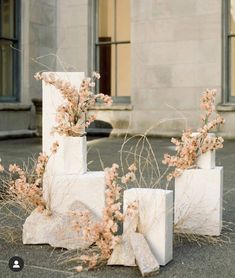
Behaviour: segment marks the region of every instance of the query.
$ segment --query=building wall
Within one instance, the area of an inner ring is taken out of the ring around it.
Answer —
[[[140,133],[147,132],[153,135],[178,135],[187,127],[196,128],[200,123],[200,113],[199,106],[201,93],[208,88],[217,88],[217,104],[221,102],[222,47],[222,0],[216,0],[131,0],[131,48],[132,60],[131,64],[132,80],[131,105],[123,105],[111,113],[110,110],[98,112],[98,119],[109,121],[114,128],[113,133],[124,133],[127,125],[129,133]],[[224,135],[235,136],[235,127],[231,133],[231,124],[220,130]],[[123,112],[126,116],[123,122]],[[230,114],[230,118],[235,116]]]
[[[132,84],[133,122],[132,127],[134,132],[141,132],[151,127],[151,133],[167,135],[176,134],[180,132],[185,128],[186,124],[193,127],[199,125],[199,101],[200,93],[207,88],[216,88],[218,91],[217,102],[220,102],[221,94],[221,14],[221,0],[180,0],[176,1],[166,0],[134,0],[132,3],[132,13],[131,17],[132,23]]]
[[[57,49],[57,0],[41,0],[43,1],[31,0],[29,1],[25,0],[24,3],[25,7],[28,6],[28,17],[22,17],[23,25],[22,31],[25,36],[22,41],[25,45],[22,45],[22,50],[27,52],[23,59],[23,63],[28,60],[27,64],[24,68],[23,73],[28,71],[29,95],[28,101],[31,102],[31,98],[41,98],[41,86],[40,82],[36,81],[33,77],[35,73],[42,70],[55,71],[56,69],[56,57],[55,57]],[[22,83],[27,86],[27,83],[24,78]],[[22,96],[26,94],[23,91]],[[28,26],[28,32],[27,31],[27,24]],[[28,35],[28,39],[26,36]]]
[[[32,99],[36,99],[40,101],[42,99],[41,82],[36,81],[33,76],[37,71],[85,71],[87,74],[90,63],[89,56],[90,51],[89,36],[90,32],[88,8],[89,0],[69,0],[65,1],[61,0],[21,0],[20,44],[19,51],[21,69],[19,73],[21,82],[19,103],[0,103],[0,115],[1,119],[0,126],[0,137],[4,137],[10,135],[31,134],[35,128],[35,108],[32,104]]]
[[[91,50],[91,46],[89,43],[90,36],[89,31],[89,0],[65,0],[57,0],[57,53],[58,57],[57,62],[57,71],[83,71],[88,75],[89,65],[89,57]]]
[[[146,131],[150,134],[157,135],[179,135],[186,126],[194,127],[198,126],[200,118],[199,103],[200,94],[207,88],[216,88],[218,92],[217,97],[217,103],[221,103],[221,85],[222,67],[221,54],[222,36],[221,32],[222,24],[221,16],[222,6],[222,0],[131,0],[131,104],[117,104],[108,109],[101,107],[95,110],[98,119],[111,123],[115,134],[125,133],[127,128],[129,133],[142,133]],[[5,104],[0,104],[0,116],[4,116],[4,126],[0,124],[0,132],[9,129],[34,129],[32,98],[41,98],[41,84],[33,78],[34,73],[41,70],[62,71],[84,71],[88,75],[94,68],[93,62],[94,58],[92,37],[93,31],[92,0],[22,0],[21,45],[21,100],[19,104],[11,104],[7,109]],[[228,107],[218,106],[228,123],[220,130],[226,137],[235,137],[235,112]],[[23,124],[17,125],[17,121],[11,119],[17,119],[17,115],[21,116]]]
[[[21,44],[22,54],[21,58],[22,72],[22,94],[21,103],[31,103],[31,98],[41,98],[41,84],[32,77],[38,71],[87,71],[88,65],[88,0],[79,0],[81,1],[71,0],[66,1],[60,0],[22,0]]]

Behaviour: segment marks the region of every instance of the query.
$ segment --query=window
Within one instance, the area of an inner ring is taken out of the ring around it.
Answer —
[[[19,40],[18,38],[19,32],[19,26],[18,22],[19,12],[19,0],[0,0],[0,101],[16,101],[17,99],[18,83],[17,76],[19,76],[18,67],[18,51],[13,48],[17,49]]]
[[[98,91],[109,95],[113,97],[114,101],[126,101],[130,100],[131,67],[130,38],[130,0],[96,0],[95,4],[97,18],[96,25],[96,37],[95,48],[96,55],[95,59],[96,61],[95,66],[96,70],[100,72],[101,76],[98,86]]]

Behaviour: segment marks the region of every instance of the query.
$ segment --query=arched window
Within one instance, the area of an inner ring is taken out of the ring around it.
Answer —
[[[131,81],[131,64],[130,41],[130,0],[96,0],[95,3],[96,18],[95,53],[95,69],[100,72],[102,78],[100,80],[98,88],[99,92],[111,95],[115,101],[122,102],[122,101],[126,102],[130,99]]]
[[[20,8],[19,6],[20,0],[0,0],[0,102],[5,102],[18,101],[18,90],[19,92],[18,83],[19,72],[18,67],[18,55],[19,55],[17,50],[19,41],[19,12]]]

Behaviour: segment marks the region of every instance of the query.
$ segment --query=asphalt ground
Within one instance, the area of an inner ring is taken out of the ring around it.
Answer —
[[[212,278],[231,277],[235,277],[235,229],[234,225],[230,225],[231,231],[223,230],[224,240],[227,235],[226,243],[214,245],[207,244],[201,246],[195,242],[181,241],[175,241],[174,246],[174,259],[167,265],[160,268],[160,274],[152,277],[179,278],[192,278],[207,277]],[[58,260],[65,250],[59,249],[54,249],[47,245],[23,245],[20,241],[12,243],[8,243],[0,238],[0,278],[14,277],[41,278],[53,277],[57,278],[64,277],[73,277],[74,273],[70,268],[71,266],[64,264],[59,264]],[[89,170],[101,170],[105,167],[109,167],[114,163],[120,163],[120,157],[121,153],[124,166],[126,161],[130,162],[134,158],[130,153],[136,152],[137,138],[129,141],[123,148],[120,154],[124,138],[104,138],[89,141],[88,146],[88,164]],[[224,148],[216,153],[216,164],[224,166],[224,206],[223,217],[224,221],[235,223],[235,141],[225,141]],[[27,161],[28,157],[35,156],[41,151],[41,140],[38,138],[29,138],[27,139],[5,140],[0,141],[0,156],[5,166],[13,162],[20,163]],[[76,277],[95,277],[108,278],[113,277],[128,278],[141,277],[140,273],[137,267],[105,266],[95,270],[78,274]],[[159,161],[160,170],[164,170],[161,161],[164,153],[172,151],[172,146],[168,138],[149,138],[154,153]],[[16,273],[11,271],[8,266],[8,262],[11,257],[16,255],[22,257],[26,265],[22,271]],[[145,155],[149,155],[148,151]],[[146,177],[147,182],[149,177]]]

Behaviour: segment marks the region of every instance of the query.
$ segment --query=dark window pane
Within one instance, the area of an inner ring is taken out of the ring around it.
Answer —
[[[1,28],[2,26],[1,35],[2,37],[13,38],[14,36],[14,0],[3,0],[1,10],[2,10],[1,21]]]
[[[10,48],[11,42],[0,40],[0,63],[1,67],[0,76],[0,97],[12,97],[13,95],[13,51],[11,47]]]
[[[235,97],[235,38],[233,38],[235,37],[231,38],[230,43],[230,92],[232,97]]]
[[[118,96],[130,96],[130,46],[129,42],[130,38],[130,0],[99,0],[98,14],[99,12],[98,20],[99,20],[98,24],[99,30],[97,40],[100,43],[97,47],[97,68],[99,68],[101,76],[101,80],[99,82],[99,92],[108,94],[114,97]]]

